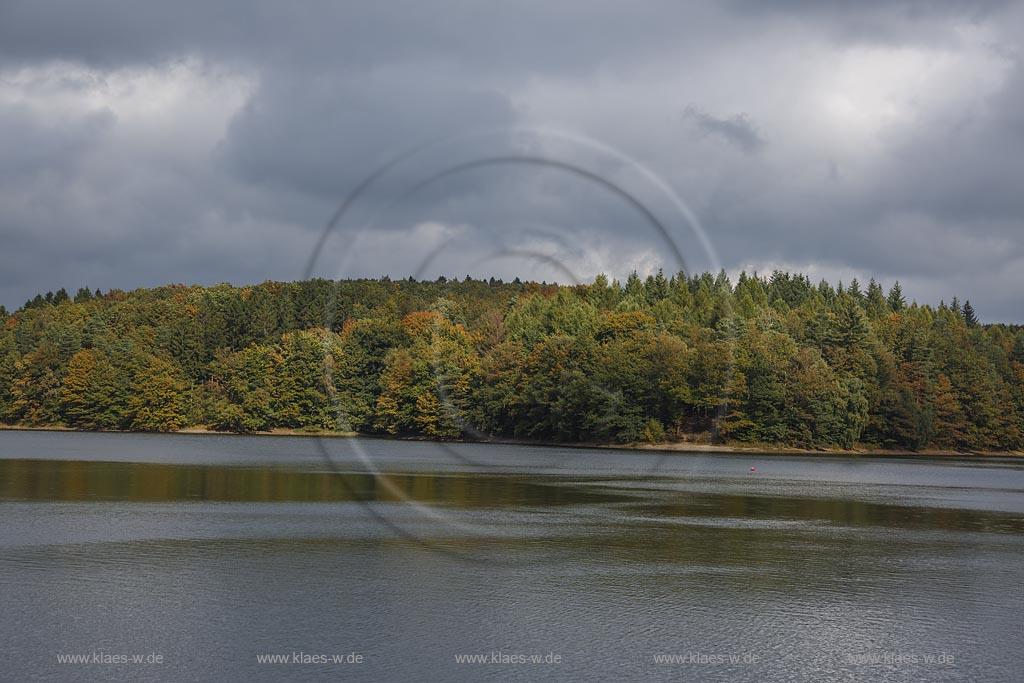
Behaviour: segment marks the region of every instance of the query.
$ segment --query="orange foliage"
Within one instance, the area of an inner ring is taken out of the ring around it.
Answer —
[[[435,311],[420,311],[411,313],[402,318],[402,326],[411,336],[418,336],[427,331],[433,327],[447,325],[447,322],[441,314]]]

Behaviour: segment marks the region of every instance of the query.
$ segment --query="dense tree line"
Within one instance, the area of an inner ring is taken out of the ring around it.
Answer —
[[[661,272],[643,279],[634,274],[621,284],[600,276],[592,284],[573,286],[477,280],[377,280],[270,282],[246,288],[179,286],[102,293],[85,289],[37,296],[12,314],[0,308],[0,420],[10,424],[163,431],[195,426],[246,433],[276,428],[341,430],[450,439],[489,437],[621,443],[691,438],[818,447],[866,445],[902,449],[1021,450],[1024,446],[1024,329],[1010,325],[981,325],[970,302],[936,306],[908,304],[898,283],[886,293],[878,283],[814,284],[805,276],[777,272],[769,277],[741,275],[734,284],[724,273],[666,277]]]

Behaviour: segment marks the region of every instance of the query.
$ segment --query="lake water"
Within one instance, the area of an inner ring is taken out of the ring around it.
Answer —
[[[948,460],[692,454],[317,438],[0,432],[0,678],[13,681],[352,680],[361,681],[622,680],[767,681],[1022,681],[1024,673],[1024,461],[1013,459]]]

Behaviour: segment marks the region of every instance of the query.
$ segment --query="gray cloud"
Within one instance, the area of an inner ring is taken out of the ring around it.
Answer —
[[[748,154],[756,152],[766,143],[745,114],[738,114],[725,118],[716,117],[691,106],[684,111],[684,117],[693,121],[697,128],[706,133],[719,136]]]
[[[565,170],[496,166],[450,175],[407,195],[420,179],[477,157],[527,153],[581,165],[639,193],[669,223],[694,267],[712,262],[683,218],[635,166],[590,148],[519,133],[481,143],[474,131],[548,126],[595,139],[635,159],[676,191],[697,214],[726,268],[785,266],[845,278],[900,280],[918,301],[970,297],[985,318],[1024,321],[1019,293],[1024,287],[1024,71],[1020,59],[1024,8],[1010,2],[774,2],[598,4],[522,2],[501,7],[409,2],[357,7],[323,0],[296,9],[271,0],[148,4],[113,0],[9,0],[0,7],[0,300],[13,308],[37,292],[65,286],[132,287],[174,281],[213,283],[297,278],[322,226],[345,194],[381,164],[421,144],[454,137],[396,169],[370,191],[354,224],[373,217],[375,226],[357,242],[333,242],[324,274],[335,274],[348,253],[351,274],[403,276],[442,242],[448,245],[431,263],[436,273],[558,278],[538,263],[488,257],[519,242],[548,250],[583,274],[667,265],[665,246],[622,197]]]
[[[340,192],[355,185],[374,169],[420,144],[470,130],[512,126],[518,121],[515,109],[503,93],[472,85],[449,82],[443,75],[419,74],[410,70],[384,75],[337,76],[329,74],[274,73],[264,80],[250,101],[231,121],[220,151],[228,171],[247,182],[283,187],[338,199]]]

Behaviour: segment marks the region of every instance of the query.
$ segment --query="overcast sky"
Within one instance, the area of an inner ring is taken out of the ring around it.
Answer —
[[[183,0],[159,3],[111,0],[1,0],[0,23],[0,302],[13,309],[37,292],[83,286],[124,289],[170,283],[251,283],[302,278],[324,226],[347,195],[384,164],[401,157],[359,195],[316,260],[315,273],[326,276],[518,276],[564,282],[655,269],[799,270],[815,278],[899,281],[920,302],[970,298],[984,321],[1024,321],[1024,2],[825,1],[615,2],[571,0],[506,3],[404,0],[374,3]]]

